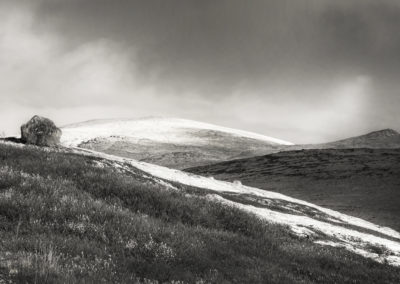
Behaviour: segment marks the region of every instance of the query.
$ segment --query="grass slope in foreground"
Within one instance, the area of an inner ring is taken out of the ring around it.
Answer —
[[[306,239],[299,239],[283,226],[268,224],[255,217],[240,210],[187,193],[197,191],[182,185],[178,191],[164,182],[138,170],[127,171],[111,162],[98,158],[31,147],[18,147],[0,143],[0,282],[28,282],[35,283],[70,282],[93,283],[108,282],[151,283],[179,281],[174,283],[388,283],[400,283],[400,269],[364,258],[340,248],[319,246]]]

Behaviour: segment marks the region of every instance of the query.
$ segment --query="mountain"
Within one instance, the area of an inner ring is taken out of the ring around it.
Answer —
[[[272,150],[277,150],[283,145],[291,145],[292,143],[258,134],[194,121],[172,118],[149,118],[137,120],[122,119],[116,120],[96,120],[70,125],[63,127],[62,143],[67,146],[81,147],[119,156],[126,157],[174,168],[183,168],[240,158],[264,154]]]
[[[378,131],[373,132],[363,135],[324,144],[322,144],[325,148],[400,148],[400,134],[394,130],[390,129],[386,129]]]
[[[285,194],[298,198],[332,209],[400,230],[400,149],[376,149],[360,148],[358,149],[313,149],[282,152],[268,155],[236,160],[188,169],[187,171],[205,176],[211,176],[216,179],[230,181],[238,180],[247,185]],[[392,135],[386,136],[381,132],[370,135],[361,138],[350,139],[339,143],[349,145],[347,141],[371,141],[363,139],[370,137],[374,138],[397,137]]]
[[[306,144],[300,145],[284,146],[279,149],[279,151],[285,151],[307,149],[341,149],[364,148],[370,148],[374,149],[385,148],[400,148],[400,134],[394,130],[390,129],[383,129],[385,130],[376,131],[363,135],[340,140],[326,143],[314,144]]]
[[[123,119],[95,120],[69,125],[62,128],[63,134],[61,140],[64,145],[94,150],[118,156],[130,158],[172,168],[181,169],[212,164],[230,160],[246,158],[280,152],[305,149],[334,149],[357,148],[400,148],[400,134],[393,130],[389,129],[374,132],[364,135],[327,143],[298,145],[282,140],[250,132],[213,125],[195,121],[175,118],[147,118],[137,120]]]
[[[281,194],[233,183],[224,182],[134,160],[81,149],[63,148],[41,148],[12,143],[0,143],[0,222],[1,245],[0,278],[3,282],[72,283],[76,282],[97,283],[249,283],[400,283],[400,232]]]
[[[364,148],[370,148],[374,149],[385,148],[400,148],[400,134],[394,130],[390,129],[381,130],[372,132],[367,134],[348,138],[326,143],[312,144],[302,144],[286,146],[282,146],[278,151],[272,151],[269,153],[273,153],[281,151],[288,151],[306,149],[341,149]]]

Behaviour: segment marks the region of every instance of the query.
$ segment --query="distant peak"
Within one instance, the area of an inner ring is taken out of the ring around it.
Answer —
[[[384,130],[375,131],[367,134],[366,136],[371,137],[387,137],[396,136],[400,134],[396,131],[392,129],[382,129]]]

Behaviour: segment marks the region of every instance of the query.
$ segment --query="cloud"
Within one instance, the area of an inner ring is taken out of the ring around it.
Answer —
[[[61,124],[98,117],[144,116],[164,110],[162,103],[166,101],[156,95],[156,90],[150,85],[145,85],[136,81],[136,72],[132,52],[128,55],[121,50],[117,43],[104,39],[98,39],[66,50],[62,45],[62,35],[45,33],[38,33],[33,29],[34,15],[30,6],[17,6],[2,10],[0,21],[0,76],[3,80],[0,85],[0,129],[14,135],[21,123],[37,113],[51,117]]]
[[[1,98],[3,102],[11,99],[15,102],[32,106],[50,105],[62,107],[74,105],[92,104],[99,100],[105,102],[116,92],[123,94],[129,90],[132,79],[130,75],[131,67],[126,65],[126,59],[114,44],[104,40],[99,40],[82,45],[65,53],[60,47],[58,35],[38,34],[31,29],[32,23],[32,16],[28,11],[18,10],[2,15],[0,26],[1,37],[0,42],[0,76],[7,79],[0,86]]]

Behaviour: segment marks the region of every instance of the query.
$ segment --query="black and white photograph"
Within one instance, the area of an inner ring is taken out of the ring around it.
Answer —
[[[27,283],[82,283],[195,284],[322,283],[399,284],[400,277],[400,0],[0,0],[0,284]]]

